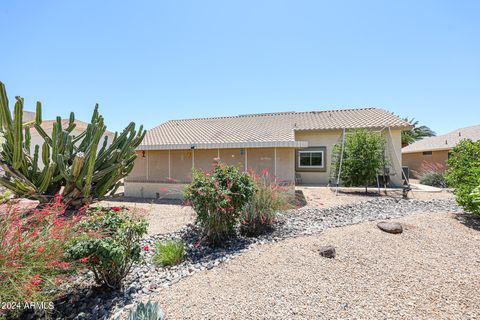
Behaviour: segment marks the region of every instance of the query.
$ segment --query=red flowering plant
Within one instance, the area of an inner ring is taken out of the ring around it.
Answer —
[[[278,212],[294,208],[295,196],[289,189],[291,186],[285,183],[279,182],[277,178],[270,174],[268,170],[264,169],[260,174],[250,170],[249,174],[253,179],[256,191],[245,206],[242,212],[240,229],[242,233],[248,236],[254,236],[259,235],[271,230]]]
[[[142,251],[147,251],[149,247],[140,245],[140,241],[147,232],[148,223],[138,212],[129,210],[125,208],[114,207],[109,209],[101,208],[94,208],[87,210],[85,219],[81,222],[77,231],[78,236],[68,242],[64,256],[66,260],[75,263],[80,263],[91,271],[97,284],[109,289],[117,289],[121,288],[123,280],[129,273],[134,264],[142,262],[143,258]]]
[[[71,217],[65,217],[65,207],[61,200],[60,196],[56,196],[53,201],[41,207],[34,208],[23,205],[11,203],[0,205],[0,301],[32,302],[39,301],[51,301],[56,295],[62,293],[54,289],[64,280],[64,275],[74,270],[72,265],[63,261],[62,258],[66,242],[74,237],[74,227],[81,218],[81,214]]]
[[[190,185],[185,189],[185,198],[189,206],[190,204],[197,214],[197,220],[204,234],[211,245],[221,245],[223,241],[234,233],[238,224],[240,215],[244,207],[250,200],[255,191],[253,181],[247,173],[239,171],[236,167],[226,165],[215,159],[213,170],[209,173],[197,170],[193,171],[193,179]]]

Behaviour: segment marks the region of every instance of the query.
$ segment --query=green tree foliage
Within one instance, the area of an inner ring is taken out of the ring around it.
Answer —
[[[480,214],[480,204],[477,200],[475,189],[480,185],[480,141],[475,142],[469,139],[463,140],[452,149],[450,158],[447,163],[448,167],[446,177],[449,186],[454,188],[457,202],[468,211],[478,214]]]
[[[332,163],[332,169],[335,173],[335,178],[338,174],[339,169],[340,171],[340,178],[344,185],[348,187],[357,186],[367,186],[375,182],[377,176],[386,164],[385,161],[385,139],[381,133],[371,131],[364,129],[359,129],[346,134],[344,143],[343,160],[340,170],[340,165],[342,146],[340,142],[335,145],[333,152],[338,154],[332,158],[337,159],[337,163]]]
[[[424,125],[419,126],[419,121],[418,121],[413,118],[412,119],[404,118],[404,120],[413,126],[414,126],[412,129],[403,131],[401,135],[402,147],[404,147],[414,142],[422,139],[426,137],[435,136],[436,134],[435,132],[428,127]]]
[[[185,192],[185,199],[190,204],[197,214],[197,221],[200,225],[209,241],[213,245],[221,245],[223,241],[234,233],[244,206],[249,202],[255,191],[255,186],[250,176],[246,172],[241,172],[235,167],[216,162],[211,173],[195,170],[193,174],[193,179],[191,183],[187,188]]]
[[[13,118],[10,109],[4,84],[0,82],[0,134],[1,138],[0,155],[0,164],[5,172],[5,176],[0,177],[0,184],[9,189],[17,196],[47,202],[52,199],[54,195],[61,192],[62,198],[68,206],[77,208],[91,202],[102,198],[109,193],[113,194],[121,185],[121,180],[131,172],[136,156],[135,149],[141,142],[145,134],[142,125],[137,132],[133,122],[128,125],[120,135],[116,134],[110,144],[106,135],[106,126],[103,118],[98,112],[98,105],[96,106],[90,123],[85,130],[76,136],[72,134],[76,126],[74,114],[72,112],[68,123],[65,127],[60,117],[56,119],[51,134],[45,132],[42,126],[41,102],[37,102],[36,109],[36,118],[34,122],[28,123],[23,123],[23,113],[24,99],[16,96]],[[41,146],[36,145],[32,151],[30,130],[34,129],[45,140]]]

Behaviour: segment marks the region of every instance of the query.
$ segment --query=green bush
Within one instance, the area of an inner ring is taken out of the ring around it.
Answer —
[[[97,283],[113,289],[120,288],[123,280],[128,274],[134,264],[142,261],[142,248],[139,242],[147,232],[147,222],[136,214],[125,209],[115,207],[110,209],[95,209],[87,213],[87,218],[81,224],[81,229],[77,231],[82,234],[69,242],[64,256],[67,261],[83,263],[93,273]],[[143,249],[148,250],[145,246]]]
[[[256,190],[253,196],[243,210],[241,220],[241,232],[248,236],[254,236],[259,235],[271,230],[277,214],[280,211],[290,209],[294,207],[294,195],[288,192],[288,189],[277,184],[274,177],[270,176],[268,172],[264,171],[260,175],[254,172],[250,172],[251,177],[253,178]]]
[[[457,202],[468,211],[475,213],[480,215],[480,203],[476,202],[476,199],[474,189],[480,185],[480,141],[475,142],[469,139],[463,140],[452,149],[450,158],[447,163],[448,167],[446,174],[446,179],[450,187],[454,188]]]
[[[447,184],[444,173],[439,171],[428,171],[424,173],[420,176],[419,180],[421,184],[440,188],[446,188]]]
[[[185,253],[185,244],[181,241],[175,241],[171,240],[166,242],[160,242],[160,241],[156,243],[155,248],[154,263],[158,265],[165,266],[171,266],[179,264],[183,261]]]
[[[186,189],[185,194],[185,198],[188,204],[190,204],[197,214],[197,221],[203,230],[204,234],[212,245],[221,245],[225,239],[235,233],[235,228],[238,223],[240,215],[245,205],[249,202],[255,191],[255,187],[251,178],[247,173],[241,172],[234,166],[230,166],[216,162],[211,173],[205,173],[201,171],[195,170],[193,174],[193,179],[190,185]]]
[[[344,185],[348,187],[357,186],[367,186],[376,182],[376,178],[379,173],[387,164],[385,160],[385,139],[381,133],[375,132],[365,129],[359,129],[345,135],[344,147],[340,177]],[[333,152],[337,161],[332,163],[332,168],[336,178],[340,169],[340,165],[342,146],[340,142],[335,145]]]
[[[63,261],[64,243],[75,236],[75,227],[78,222],[78,217],[67,218],[64,213],[65,209],[64,205],[58,196],[53,201],[41,207],[34,209],[29,208],[24,205],[1,205],[0,210],[0,302],[44,302],[51,301],[63,293],[58,290],[58,286],[66,280],[66,275],[75,271],[75,266]],[[22,310],[0,310],[0,317],[8,313],[7,319],[17,317]]]

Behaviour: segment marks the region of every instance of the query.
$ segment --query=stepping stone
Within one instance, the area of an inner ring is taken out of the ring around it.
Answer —
[[[327,258],[335,258],[336,254],[336,252],[335,247],[331,246],[324,246],[320,248],[320,255]]]
[[[382,221],[384,222],[379,222],[377,225],[378,228],[385,232],[394,234],[398,234],[403,232],[403,228],[401,224],[400,223],[390,222],[386,222]]]

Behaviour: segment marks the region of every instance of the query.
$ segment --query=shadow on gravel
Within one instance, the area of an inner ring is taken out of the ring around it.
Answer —
[[[467,227],[471,228],[475,230],[480,231],[480,217],[469,213],[464,213],[460,214],[457,214],[455,217],[458,221]]]
[[[156,204],[177,205],[183,205],[185,201],[178,199],[166,199],[158,198],[160,199],[147,198],[127,197],[121,196],[118,196],[114,197],[108,197],[103,200],[103,201],[114,202],[120,202],[118,203],[126,202],[137,203]]]

